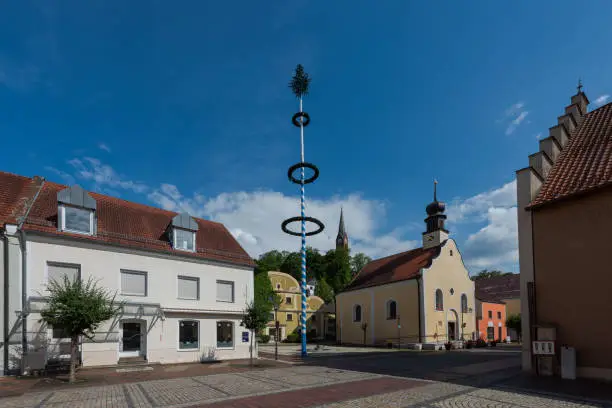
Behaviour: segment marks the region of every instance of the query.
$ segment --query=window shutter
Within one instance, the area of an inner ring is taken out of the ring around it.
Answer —
[[[198,298],[199,292],[198,288],[199,284],[199,280],[196,278],[183,277],[179,277],[178,282],[178,297],[184,299],[190,299],[197,300]]]
[[[79,277],[79,268],[75,266],[55,265],[48,265],[48,282],[54,280],[59,283],[62,283],[64,279],[64,276],[68,276],[69,280],[73,281]]]
[[[146,296],[146,273],[137,272],[121,271],[121,290],[123,294],[134,295]]]
[[[217,300],[225,302],[234,302],[234,286],[233,282],[217,281]]]

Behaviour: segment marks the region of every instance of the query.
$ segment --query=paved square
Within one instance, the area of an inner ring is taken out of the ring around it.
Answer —
[[[431,408],[479,407],[520,408],[549,408],[612,407],[612,402],[587,401],[580,397],[564,397],[558,394],[544,395],[522,389],[513,390],[509,381],[518,374],[518,355],[488,353],[431,353],[388,352],[379,354],[369,353],[356,357],[315,358],[303,365],[288,365],[282,368],[257,369],[231,373],[191,376],[121,384],[28,393],[18,397],[0,398],[0,408],[129,408],[206,407],[210,408],[231,407],[260,407],[264,408],[285,407],[372,408],[403,408],[408,407]]]

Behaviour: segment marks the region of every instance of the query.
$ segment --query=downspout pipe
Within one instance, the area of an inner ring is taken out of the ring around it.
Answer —
[[[417,282],[418,304],[418,328],[419,338],[418,342],[422,344],[422,338],[421,315],[422,308],[421,289],[421,284],[422,275],[417,278]]]
[[[3,339],[4,339],[3,355],[4,369],[4,375],[7,375],[9,371],[9,328],[8,324],[9,320],[9,287],[7,279],[9,275],[9,259],[8,240],[4,231],[0,237],[5,241],[4,250],[4,267],[3,272],[5,275],[5,284],[3,289],[4,315]]]
[[[20,238],[22,260],[21,264],[22,268],[21,278],[22,276],[21,289],[22,301],[21,301],[22,333],[22,374],[26,374],[25,372],[28,352],[27,329],[27,318],[28,314],[27,295],[27,241],[26,232],[22,229],[25,223],[33,206],[37,199],[45,183],[44,178],[41,178],[41,183],[31,203],[28,207],[24,215],[21,219],[18,225],[18,230]]]

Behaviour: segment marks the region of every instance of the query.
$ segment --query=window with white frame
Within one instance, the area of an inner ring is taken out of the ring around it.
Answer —
[[[131,296],[147,296],[147,272],[125,270],[121,270],[121,294]]]
[[[58,263],[47,263],[47,270],[48,271],[47,278],[48,283],[54,281],[62,285],[65,277],[72,282],[76,279],[80,279],[80,265],[74,265]]]
[[[292,297],[288,296],[287,296],[285,300],[285,303],[289,305],[292,304]]]
[[[195,250],[195,233],[196,232],[177,228],[174,228],[174,248],[176,249],[194,252]]]
[[[180,320],[179,323],[179,350],[195,350],[199,349],[199,322],[190,320]]]
[[[64,231],[73,232],[92,235],[94,232],[94,213],[91,209],[73,207],[71,206],[62,205],[59,209],[62,213],[61,219],[62,221],[61,230]]]
[[[199,278],[194,277],[182,276],[178,276],[178,298],[188,300],[199,300]]]
[[[217,324],[217,348],[230,348],[234,346],[234,326],[233,322],[225,321],[218,321]]]
[[[287,313],[286,318],[287,321],[293,321],[293,314],[291,313]]]
[[[217,280],[216,285],[217,283],[217,301],[221,302],[225,302],[234,303],[234,282]]]

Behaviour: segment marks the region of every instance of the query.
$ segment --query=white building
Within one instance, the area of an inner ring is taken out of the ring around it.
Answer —
[[[115,293],[125,304],[120,315],[100,327],[93,340],[85,339],[80,347],[80,356],[83,366],[115,365],[123,358],[139,359],[152,363],[174,363],[249,357],[250,333],[240,325],[242,313],[247,303],[253,299],[253,261],[222,224],[85,191],[78,186],[68,187],[45,181],[39,177],[29,178],[0,172],[0,287],[4,288],[0,309],[0,327],[3,331],[0,347],[0,372],[6,374],[42,369],[48,362],[68,355],[69,345],[60,328],[47,327],[39,321],[48,282],[66,275],[84,280],[94,278],[101,285]]]

